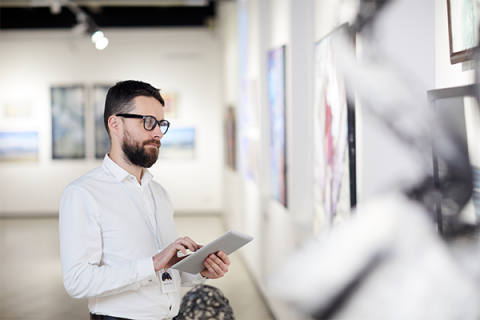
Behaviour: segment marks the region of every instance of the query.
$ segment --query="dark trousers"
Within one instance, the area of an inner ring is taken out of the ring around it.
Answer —
[[[90,320],[132,320],[130,319],[122,318],[109,316],[103,315],[90,314]],[[174,317],[173,320],[174,320],[178,317]]]

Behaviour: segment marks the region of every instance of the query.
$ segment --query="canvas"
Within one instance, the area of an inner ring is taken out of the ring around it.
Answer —
[[[67,86],[51,87],[51,94],[52,128],[52,159],[78,159],[85,158],[85,89],[81,84],[76,86]]]

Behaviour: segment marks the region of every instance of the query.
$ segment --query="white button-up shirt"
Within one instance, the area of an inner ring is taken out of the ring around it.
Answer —
[[[162,293],[160,272],[155,273],[152,257],[158,253],[158,246],[152,231],[156,232],[157,228],[161,244],[164,248],[176,240],[178,236],[175,229],[173,217],[174,212],[169,196],[164,188],[153,180],[150,172],[145,170],[140,185],[134,177],[120,167],[106,155],[102,165],[69,184],[64,190],[60,204],[59,219],[61,263],[65,288],[69,295],[75,298],[89,298],[89,309],[91,313],[134,319],[170,319],[178,313],[180,301],[179,287],[204,283],[204,278],[200,275],[193,275],[173,270],[173,277],[177,290],[172,293]],[[121,183],[126,187],[138,206],[133,202]],[[149,217],[142,218],[142,213]],[[154,203],[150,189],[155,199]]]

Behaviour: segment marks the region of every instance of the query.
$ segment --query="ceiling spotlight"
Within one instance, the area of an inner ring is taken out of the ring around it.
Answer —
[[[92,34],[91,39],[93,43],[96,43],[99,39],[104,38],[104,33],[101,31],[97,31]]]
[[[102,50],[106,48],[108,45],[109,40],[105,37],[103,32],[101,31],[98,31],[94,32],[91,38],[92,42],[96,45],[95,46],[98,50]]]
[[[99,39],[98,40],[95,44],[95,45],[98,50],[102,50],[106,48],[107,47],[109,42],[107,38],[104,37]]]

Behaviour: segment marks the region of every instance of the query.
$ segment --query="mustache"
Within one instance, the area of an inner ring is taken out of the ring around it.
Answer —
[[[153,144],[157,146],[159,148],[161,146],[161,142],[159,140],[151,139],[153,140],[148,140],[143,142],[143,146],[147,145],[148,144]]]

